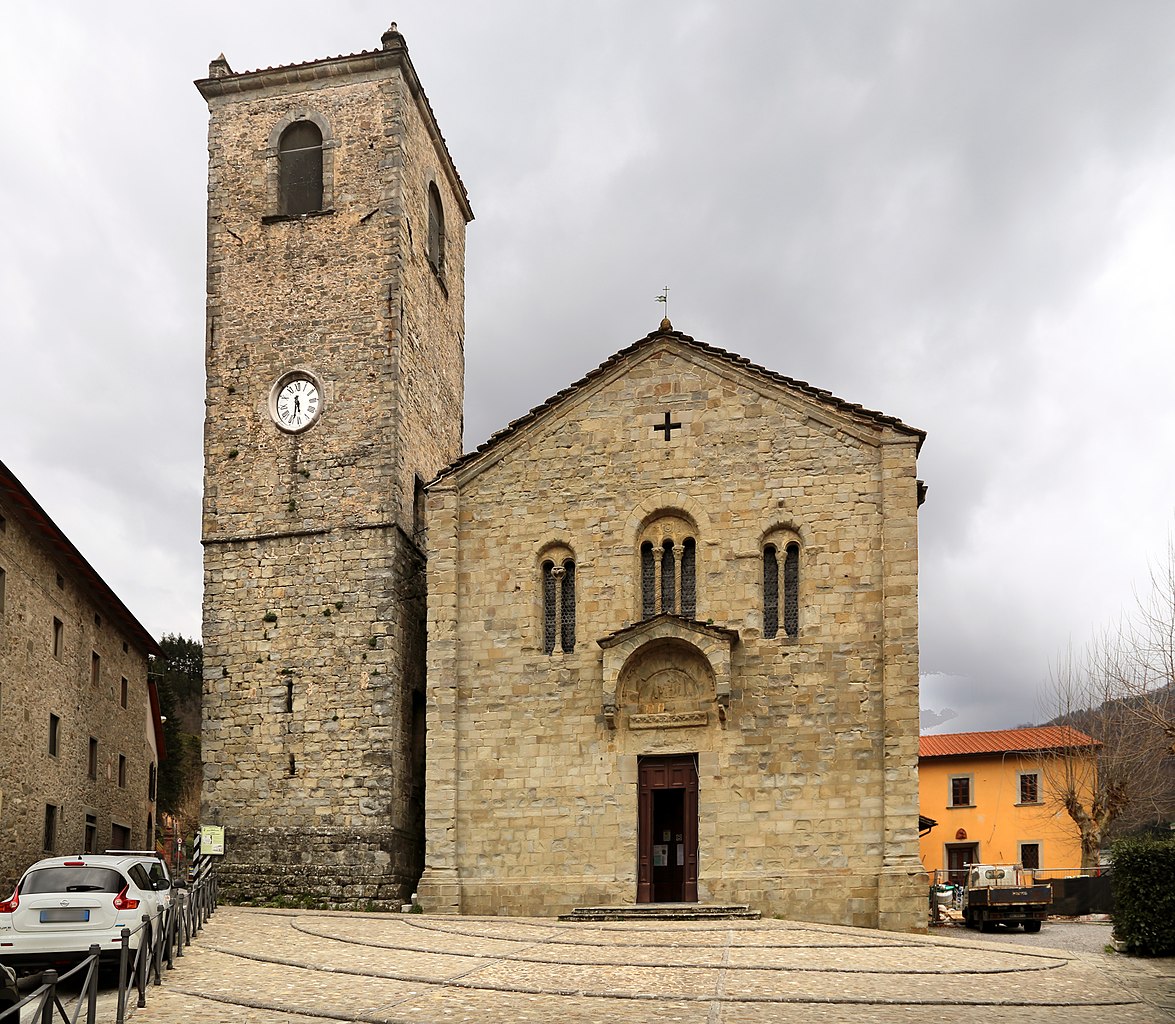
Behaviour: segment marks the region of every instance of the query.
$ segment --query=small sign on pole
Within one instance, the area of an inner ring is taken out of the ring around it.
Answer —
[[[224,855],[225,830],[223,826],[211,825],[200,825],[200,850],[203,855]]]

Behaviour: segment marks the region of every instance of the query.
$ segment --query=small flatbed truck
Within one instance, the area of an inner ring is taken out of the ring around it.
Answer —
[[[1047,883],[1035,883],[1032,872],[1014,864],[970,864],[967,870],[967,876],[962,898],[962,912],[966,926],[987,932],[1002,924],[1012,929],[1021,924],[1026,932],[1038,932],[1047,916],[1052,900],[1052,889]]]

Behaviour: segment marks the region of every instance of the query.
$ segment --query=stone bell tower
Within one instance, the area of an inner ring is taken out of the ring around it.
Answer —
[[[209,106],[204,544],[204,821],[227,827],[222,883],[231,899],[261,899],[287,894],[340,903],[400,902],[423,867],[424,667],[423,484],[461,453],[465,226],[473,217],[467,196],[401,36],[393,23],[378,50],[238,74],[219,56],[196,84]]]

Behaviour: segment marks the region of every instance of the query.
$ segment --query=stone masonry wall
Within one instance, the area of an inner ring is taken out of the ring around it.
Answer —
[[[132,846],[147,844],[147,822],[155,808],[148,795],[152,755],[143,726],[149,721],[146,654],[124,635],[101,603],[97,603],[79,576],[48,547],[43,533],[14,510],[0,503],[0,567],[4,574],[3,599],[0,603],[0,722],[5,736],[0,763],[0,886],[6,894],[24,869],[42,857],[83,851],[87,815],[93,815],[97,826],[96,847],[100,851],[112,846],[112,823],[129,828]],[[59,807],[56,846],[49,852],[43,842],[46,803]],[[49,715],[60,718],[57,755],[49,754]],[[97,778],[89,778],[90,737],[98,739]],[[53,619],[62,622],[63,642],[59,658],[53,650]],[[119,786],[119,755],[126,758],[125,785]],[[97,684],[92,681],[92,654],[100,656]],[[121,705],[123,678],[127,679],[127,707]]]
[[[924,928],[924,894],[916,907],[907,886],[895,912],[878,894],[895,890],[888,873],[916,869],[917,778],[887,759],[886,723],[903,749],[918,729],[905,710],[917,707],[917,575],[887,578],[886,539],[895,532],[916,545],[915,436],[842,414],[719,359],[698,356],[665,340],[619,367],[430,491],[429,793],[426,907],[471,913],[552,913],[580,905],[634,902],[637,864],[637,757],[643,754],[697,753],[699,778],[699,898],[750,903],[767,914],[854,925]],[[697,526],[697,619],[740,632],[731,654],[729,708],[723,721],[712,697],[705,726],[630,729],[622,686],[616,729],[602,715],[602,652],[596,641],[641,618],[638,541],[643,526],[662,509]],[[799,637],[762,636],[762,544],[781,531],[801,539]],[[541,556],[553,542],[571,550],[576,564],[576,644],[571,653],[542,654]],[[882,476],[889,459],[900,463],[909,501],[886,503]],[[651,428],[667,413],[683,426],[668,442]],[[887,686],[901,714],[886,713]]]

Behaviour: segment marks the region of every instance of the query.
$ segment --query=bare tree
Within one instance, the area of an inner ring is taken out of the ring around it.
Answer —
[[[1151,564],[1148,590],[1137,598],[1136,607],[1123,632],[1122,645],[1125,652],[1116,686],[1119,696],[1142,729],[1149,735],[1160,738],[1168,757],[1175,757],[1175,700],[1172,693],[1175,680],[1175,540],[1169,538],[1165,559]]]
[[[1072,742],[1042,753],[1043,772],[1049,797],[1066,811],[1080,839],[1083,872],[1098,866],[1101,848],[1114,826],[1149,815],[1151,807],[1157,806],[1162,789],[1160,766],[1164,752],[1163,743],[1155,743],[1147,730],[1141,729],[1134,709],[1123,698],[1122,681],[1133,656],[1120,631],[1105,634],[1078,657],[1068,650],[1052,673],[1048,697],[1052,724],[1073,729]]]

